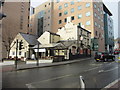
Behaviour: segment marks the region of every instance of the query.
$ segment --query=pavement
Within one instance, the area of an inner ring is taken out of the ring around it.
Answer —
[[[80,59],[72,60],[59,62],[49,63],[39,63],[39,65],[35,64],[25,64],[21,63],[23,64],[19,64],[18,63],[17,68],[16,70],[15,65],[7,65],[3,66],[2,64],[2,72],[7,72],[14,71],[23,70],[30,69],[39,68],[48,67],[55,66],[68,64],[72,63],[76,63],[82,61],[90,59],[91,58],[84,58]]]
[[[120,90],[120,78],[112,82],[108,85],[105,87],[103,87],[105,88],[101,90],[106,90],[107,87],[107,89],[110,88],[108,89]]]

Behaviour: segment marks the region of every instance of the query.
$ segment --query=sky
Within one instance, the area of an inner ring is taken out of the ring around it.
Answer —
[[[113,21],[114,25],[113,23],[114,31],[114,38],[116,39],[118,36],[118,0],[103,0],[103,1],[108,8],[112,13],[113,14],[112,19],[113,17]],[[35,7],[47,1],[49,0],[42,0],[44,1],[38,0],[31,0],[31,6]]]

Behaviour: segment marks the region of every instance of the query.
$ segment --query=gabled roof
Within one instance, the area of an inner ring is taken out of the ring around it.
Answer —
[[[28,45],[35,45],[39,43],[37,40],[37,36],[29,34],[24,33],[20,33],[23,38],[30,44]]]
[[[46,31],[53,35],[59,36],[61,36],[57,34],[49,31]]]

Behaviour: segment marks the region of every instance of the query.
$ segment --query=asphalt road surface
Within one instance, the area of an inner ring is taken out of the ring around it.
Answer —
[[[79,76],[83,76],[86,88],[100,88],[100,89],[105,87],[105,86],[119,78],[120,78],[120,69],[119,71],[120,66],[119,61],[118,63],[116,58],[116,61],[102,62],[97,62],[93,59],[86,59],[86,60],[75,63],[64,65],[41,68],[38,68],[34,69],[24,70],[9,72],[3,72],[2,75],[3,75],[2,86],[4,88],[40,88],[80,88]]]

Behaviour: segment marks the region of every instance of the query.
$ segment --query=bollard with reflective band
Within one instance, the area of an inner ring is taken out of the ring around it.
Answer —
[[[80,86],[81,90],[85,90],[85,84],[82,76],[80,76]]]

